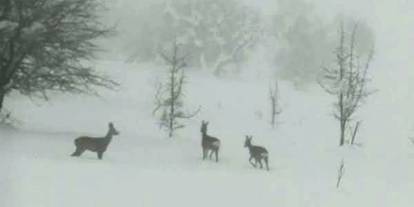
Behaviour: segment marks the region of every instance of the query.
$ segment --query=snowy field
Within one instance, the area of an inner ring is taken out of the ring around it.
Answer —
[[[355,145],[339,147],[339,125],[332,115],[332,104],[334,100],[315,83],[300,88],[288,81],[279,81],[282,112],[275,129],[270,126],[268,89],[275,72],[282,64],[273,61],[277,45],[265,41],[251,52],[239,75],[216,77],[206,70],[186,70],[185,109],[191,111],[200,107],[200,113],[192,119],[184,121],[185,127],[179,131],[174,139],[170,139],[152,114],[156,84],[165,74],[165,68],[158,65],[125,63],[126,48],[113,46],[122,43],[122,38],[137,35],[128,30],[131,26],[139,32],[146,31],[135,24],[141,20],[129,15],[146,10],[141,4],[156,0],[115,0],[111,8],[116,18],[108,18],[106,25],[131,24],[114,37],[99,44],[108,51],[96,60],[94,68],[120,83],[120,88],[112,91],[100,89],[100,96],[52,94],[47,102],[12,93],[5,99],[5,107],[17,121],[16,128],[0,127],[0,207],[245,207],[412,207],[414,188],[414,49],[414,0],[353,0],[347,1],[313,0],[322,19],[334,19],[340,14],[362,20],[372,27],[376,43],[375,53],[369,74],[372,78],[369,86],[378,91],[368,98],[354,119],[363,121]],[[95,153],[86,152],[80,157],[70,157],[75,150],[74,139],[80,136],[105,136],[109,122],[113,122],[120,135],[114,137],[102,160],[98,160]],[[208,134],[221,139],[220,161],[202,160],[200,124],[204,120],[209,121]],[[269,151],[270,171],[255,169],[248,162],[249,154],[243,143],[247,134],[253,136],[253,144],[266,147]],[[274,0],[242,0],[259,10],[269,20],[274,14]],[[338,189],[337,184],[338,168],[343,160],[345,172]],[[127,42],[132,47],[147,48],[137,43]],[[11,25],[2,24],[3,31]]]
[[[16,94],[7,100],[7,106],[21,122],[19,130],[0,129],[0,207],[86,207],[141,206],[145,207],[186,206],[204,207],[219,206],[248,206],[321,207],[364,206],[411,207],[414,188],[414,150],[408,139],[411,131],[405,114],[395,115],[393,104],[388,98],[387,90],[372,97],[368,106],[361,113],[364,123],[357,141],[361,146],[339,148],[336,122],[331,117],[331,99],[316,86],[300,91],[285,81],[280,84],[283,112],[279,118],[279,126],[273,130],[268,122],[268,81],[244,77],[219,79],[197,72],[188,72],[188,83],[186,93],[187,109],[202,107],[201,113],[191,120],[175,139],[167,138],[166,133],[158,128],[156,119],[151,115],[155,82],[162,70],[149,65],[132,65],[109,61],[97,63],[97,67],[109,72],[122,85],[118,91],[102,91],[102,97],[70,96],[55,96],[52,102],[31,101]],[[122,133],[114,138],[102,161],[96,160],[96,154],[87,152],[78,159],[69,156],[74,150],[73,140],[80,135],[103,136],[106,132],[109,120]],[[208,133],[221,139],[220,163],[201,160],[201,119],[210,121]],[[243,147],[245,135],[253,135],[253,144],[266,146],[270,154],[270,171],[255,169],[248,163],[248,150]],[[336,188],[337,169],[342,158],[345,163],[345,173],[340,189]]]

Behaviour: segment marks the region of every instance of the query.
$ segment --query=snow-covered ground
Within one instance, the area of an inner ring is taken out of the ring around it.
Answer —
[[[360,117],[364,121],[358,141],[363,147],[352,147],[338,148],[337,125],[331,117],[331,99],[316,86],[304,91],[298,90],[288,83],[282,82],[280,87],[283,111],[277,129],[272,129],[268,122],[268,81],[245,77],[220,79],[198,72],[188,72],[186,99],[188,109],[202,107],[201,113],[188,122],[175,139],[169,139],[164,132],[159,130],[156,119],[151,115],[155,82],[163,70],[150,65],[133,65],[116,62],[99,62],[97,67],[108,72],[122,84],[118,91],[102,91],[102,97],[72,96],[55,96],[52,102],[34,102],[16,95],[7,100],[7,106],[22,123],[19,130],[0,129],[0,207],[48,207],[97,206],[101,207],[128,206],[162,207],[167,206],[239,206],[333,207],[370,206],[410,207],[413,203],[411,196],[414,191],[414,150],[407,139],[411,132],[404,115],[396,115],[392,104],[383,93],[378,93],[369,100]],[[103,136],[110,120],[121,133],[114,138],[102,161],[97,160],[95,154],[86,152],[80,159],[68,156],[74,151],[73,139],[80,135]],[[208,133],[221,139],[222,145],[219,163],[201,160],[200,131],[201,119],[210,121]],[[270,153],[270,172],[252,168],[248,162],[248,150],[243,147],[245,135],[253,135],[253,143],[266,146]],[[345,173],[340,190],[336,188],[337,169],[343,158],[345,163]]]

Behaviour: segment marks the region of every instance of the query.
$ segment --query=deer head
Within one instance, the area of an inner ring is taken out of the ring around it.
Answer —
[[[252,145],[251,144],[252,136],[250,136],[246,135],[245,138],[246,138],[245,141],[244,147],[248,147]]]
[[[209,122],[207,122],[203,120],[201,126],[201,130],[200,130],[202,134],[206,134],[207,133],[207,129]]]
[[[111,136],[115,135],[119,135],[119,131],[115,129],[115,128],[112,122],[111,122],[108,124],[109,128],[108,135],[112,135]]]

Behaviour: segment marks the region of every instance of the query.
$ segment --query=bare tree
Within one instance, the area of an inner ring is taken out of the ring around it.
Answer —
[[[337,178],[336,187],[339,188],[343,177],[345,172],[345,167],[344,160],[342,159],[338,169],[338,173]]]
[[[336,97],[338,99],[334,104],[335,108],[334,113],[334,117],[339,121],[340,129],[340,140],[339,145],[343,147],[346,137],[346,130],[356,112],[364,101],[372,92],[367,89],[367,84],[369,80],[367,75],[373,55],[373,50],[365,57],[357,52],[355,48],[359,44],[356,40],[356,36],[358,33],[358,24],[354,24],[349,36],[344,29],[344,24],[341,22],[340,31],[340,42],[335,52],[336,58],[335,65],[332,67],[324,67],[322,73],[322,78],[319,82],[322,88],[331,95]]]
[[[357,135],[359,128],[359,127],[361,123],[359,120],[355,125],[355,127],[354,127],[352,136],[350,144],[353,145],[355,144],[356,135]]]
[[[168,132],[169,137],[173,137],[176,130],[185,127],[180,121],[180,119],[187,119],[191,118],[196,115],[199,111],[199,109],[194,112],[190,113],[184,112],[183,105],[183,87],[185,83],[185,76],[183,68],[187,65],[185,61],[186,56],[180,56],[179,46],[175,40],[172,47],[172,51],[169,55],[166,51],[161,52],[161,56],[168,65],[168,76],[165,84],[160,83],[158,86],[155,97],[155,108],[153,112],[154,115],[160,114],[160,126],[166,128]]]
[[[271,112],[270,114],[271,116],[271,120],[270,122],[273,128],[276,126],[277,118],[277,117],[282,111],[280,105],[280,97],[278,83],[276,80],[273,85],[270,85],[269,90],[269,96]]]
[[[96,39],[108,35],[110,30],[99,22],[99,13],[101,9],[101,2],[97,0],[3,0],[0,4],[0,110],[2,109],[5,96],[12,91],[17,91],[24,95],[48,99],[47,92],[51,91],[81,93],[96,93],[91,86],[99,86],[112,88],[116,83],[98,74],[90,67],[83,63],[93,58],[98,48],[95,43]]]

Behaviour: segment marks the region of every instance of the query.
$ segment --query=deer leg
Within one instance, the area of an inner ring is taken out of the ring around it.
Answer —
[[[254,158],[255,162],[255,167],[259,166],[258,165],[258,159],[256,158]]]
[[[77,147],[74,153],[73,152],[71,156],[80,156],[85,150],[85,149],[78,147]]]
[[[98,150],[97,155],[99,160],[102,160],[103,154],[103,152],[99,151]]]
[[[264,160],[266,165],[266,169],[269,171],[268,161],[268,157],[264,157]]]
[[[215,152],[216,162],[218,162],[218,149],[216,149]]]
[[[254,167],[256,167],[256,166],[252,161],[253,157],[251,156],[249,159],[250,164]]]
[[[76,148],[75,152],[72,153],[71,156],[79,156],[79,148]]]
[[[215,151],[216,150],[210,150],[210,155],[209,156],[210,160],[211,160]]]
[[[202,150],[203,156],[203,160],[205,160],[207,155],[207,151],[204,147]]]
[[[260,157],[259,159],[257,159],[260,165],[260,168],[263,169],[263,165]]]

